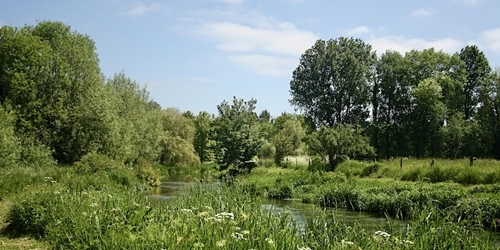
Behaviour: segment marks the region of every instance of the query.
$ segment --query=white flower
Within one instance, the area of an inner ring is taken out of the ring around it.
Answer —
[[[204,247],[204,243],[196,243],[192,246],[195,248],[203,248]]]
[[[228,218],[232,220],[234,220],[234,214],[230,212],[223,212],[216,214],[216,218],[222,219],[224,218]]]
[[[382,231],[378,230],[380,231],[376,231],[375,234],[376,235],[378,235],[384,237],[390,237],[391,235],[386,232]]]
[[[96,203],[92,203],[91,202],[90,207],[96,207],[99,205]]]
[[[270,244],[273,245],[274,243],[274,241],[270,238],[266,238],[265,241]]]
[[[235,232],[236,233],[232,233],[231,235],[234,239],[239,240],[244,240],[244,238],[243,234]]]
[[[250,231],[248,230],[243,230],[241,233],[245,235],[248,234],[250,234]]]
[[[192,213],[192,210],[190,209],[181,209],[182,212]]]
[[[311,248],[307,247],[302,247],[298,248],[298,250],[311,250]]]
[[[226,243],[226,240],[221,240],[216,242],[216,246],[220,247],[224,247]]]

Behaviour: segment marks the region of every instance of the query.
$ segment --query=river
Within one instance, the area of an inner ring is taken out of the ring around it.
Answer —
[[[261,208],[278,213],[288,212],[293,219],[292,223],[296,223],[301,231],[305,230],[307,220],[315,216],[319,210],[324,211],[330,217],[347,224],[358,224],[366,230],[374,232],[378,230],[387,231],[387,226],[404,228],[408,223],[404,221],[394,220],[368,213],[335,208],[326,208],[313,204],[306,204],[296,200],[278,200],[261,197]],[[173,174],[161,183],[161,185],[147,195],[152,198],[162,200],[166,200],[175,197],[176,193],[198,182],[200,175]],[[490,235],[484,235],[490,237],[490,241],[495,248],[500,248],[500,232],[493,232],[487,231],[483,233]]]

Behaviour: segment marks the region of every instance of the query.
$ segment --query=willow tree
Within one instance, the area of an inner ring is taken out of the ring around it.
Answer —
[[[98,150],[102,147],[102,142],[110,135],[110,121],[106,114],[106,105],[102,103],[103,97],[101,72],[94,42],[87,36],[71,30],[69,26],[59,22],[43,21],[36,25],[19,28],[4,26],[0,29],[0,103],[12,106],[16,114],[16,131],[22,134],[50,147],[54,156],[59,162],[70,163],[75,161],[88,152]]]

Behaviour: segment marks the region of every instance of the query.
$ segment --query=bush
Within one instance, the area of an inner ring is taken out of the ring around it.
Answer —
[[[146,159],[142,158],[139,158],[136,162],[137,176],[139,179],[145,182],[149,185],[153,187],[159,186],[161,183],[160,177],[159,170],[153,168],[150,163]]]
[[[370,164],[364,168],[360,176],[362,177],[366,177],[371,175],[379,171],[382,167],[383,166],[379,163],[372,163],[374,164]]]
[[[308,167],[308,170],[313,172],[318,171],[323,171],[326,169],[326,165],[327,165],[325,161],[320,157],[318,156],[316,156],[311,159],[310,164]]]

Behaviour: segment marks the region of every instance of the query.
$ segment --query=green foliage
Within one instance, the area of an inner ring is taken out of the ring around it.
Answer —
[[[374,155],[374,150],[369,144],[367,138],[362,135],[362,129],[359,127],[354,127],[350,125],[344,125],[340,124],[335,128],[321,127],[320,131],[312,133],[307,139],[308,146],[312,152],[322,157],[328,157],[329,166],[328,171],[334,171],[337,165],[344,161],[348,157],[354,158],[357,157],[370,157]]]
[[[195,127],[192,120],[183,116],[179,110],[173,108],[169,108],[162,112],[163,133],[160,139],[161,152],[160,161],[163,164],[171,166],[183,166],[196,165],[200,163],[200,161],[193,146],[193,141],[195,137]]]
[[[3,168],[17,164],[20,159],[21,149],[21,144],[18,137],[15,135],[13,121],[15,117],[1,106],[0,107],[0,161],[0,168]]]
[[[266,141],[262,144],[262,145],[258,153],[258,157],[262,159],[268,159],[273,158],[276,152],[276,148],[270,143]]]
[[[120,161],[129,163],[134,161],[139,158],[144,158],[150,161],[158,160],[160,153],[160,137],[163,131],[161,111],[157,108],[152,108],[148,92],[145,87],[141,87],[138,83],[125,76],[122,71],[106,81],[105,87],[105,98],[110,108],[103,112],[114,118],[110,122],[112,129],[112,134],[105,142],[102,152]]]
[[[305,132],[300,121],[291,119],[287,119],[287,120],[280,124],[280,117],[278,117],[275,124],[277,128],[278,132],[274,135],[271,142],[276,150],[274,156],[276,165],[281,165],[284,158],[285,157],[293,154],[298,150],[302,143],[302,140],[305,136]]]
[[[232,165],[236,165],[247,160],[250,160],[257,155],[263,141],[259,134],[258,127],[258,118],[256,113],[254,112],[255,108],[256,100],[252,99],[248,101],[234,97],[231,105],[225,101],[217,106],[219,115],[214,121],[214,142],[215,140],[214,150],[216,157],[216,161],[220,164],[220,168],[224,169]]]
[[[364,124],[369,115],[368,107],[371,90],[370,84],[372,80],[376,58],[375,52],[373,52],[371,46],[358,39],[339,37],[341,38],[325,41],[319,40],[301,56],[300,64],[294,71],[290,84],[291,104],[301,110],[308,117],[312,119],[317,127],[324,125],[331,127],[341,124]]]
[[[193,120],[194,125],[195,129],[194,143],[194,148],[201,162],[209,162],[214,160],[214,154],[212,150],[215,143],[211,138],[212,136],[212,118],[206,111],[201,111]]]
[[[32,26],[16,29],[6,26],[0,28],[0,59],[1,63],[0,76],[2,86],[0,101],[11,105],[16,114],[16,131],[26,137],[46,145],[51,149],[56,160],[63,163],[72,163],[88,152],[100,149],[103,138],[107,138],[109,120],[99,115],[99,111],[92,106],[99,107],[102,102],[102,81],[94,42],[87,36],[71,31],[69,26],[59,22],[44,21]]]
[[[161,183],[160,176],[160,172],[158,169],[154,169],[150,163],[150,162],[143,158],[139,158],[135,163],[137,171],[137,176],[140,180],[153,187],[158,187]]]

